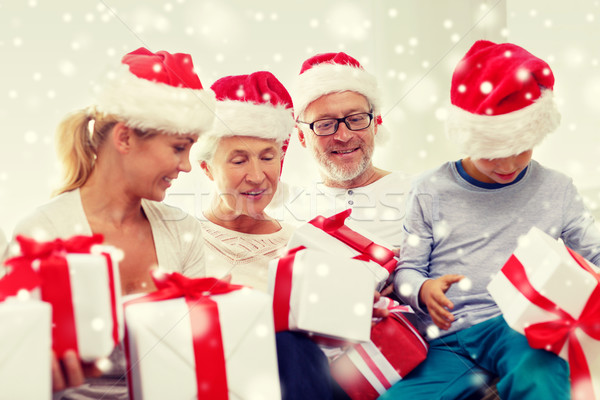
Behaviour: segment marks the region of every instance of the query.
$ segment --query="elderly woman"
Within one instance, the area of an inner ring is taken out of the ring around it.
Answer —
[[[217,97],[216,113],[214,125],[198,142],[200,164],[207,177],[214,182],[216,188],[210,207],[203,212],[206,220],[202,222],[207,258],[207,275],[219,277],[231,276],[232,281],[266,291],[268,262],[282,253],[291,233],[291,228],[265,214],[265,208],[272,200],[277,190],[284,153],[290,134],[294,127],[291,98],[283,85],[269,72],[262,71],[247,75],[223,77],[211,86]],[[326,357],[316,344],[303,335],[292,332],[278,332],[276,336],[277,354],[282,393],[285,399],[330,399],[347,397],[331,378]]]
[[[204,129],[210,126],[214,117],[214,93],[204,90],[198,77],[194,72],[191,57],[187,54],[172,54],[162,51],[155,53],[141,48],[124,56],[116,79],[102,89],[94,106],[71,114],[60,125],[57,134],[58,153],[65,170],[65,181],[57,196],[18,224],[14,234],[23,234],[42,240],[98,233],[103,234],[106,243],[114,245],[123,250],[124,257],[120,262],[122,294],[148,292],[155,288],[148,272],[158,265],[194,277],[205,276],[204,258],[201,228],[197,220],[179,210],[160,203],[171,183],[182,172],[190,172],[189,151]],[[75,399],[84,398],[128,398],[124,377],[124,358],[119,347],[112,354],[114,383],[100,382],[56,393],[55,398]],[[74,352],[67,352],[61,361],[53,360],[53,387],[57,391],[68,386],[78,386],[84,382],[84,370]]]
[[[284,152],[294,126],[291,98],[281,83],[270,72],[262,71],[247,75],[225,77],[215,82],[211,87],[218,98],[214,127],[197,143],[199,163],[207,177],[214,182],[215,189],[209,209],[203,210],[205,220],[202,224],[207,256],[207,275],[219,277],[231,275],[233,283],[240,283],[265,291],[267,290],[267,266],[269,261],[280,255],[289,238],[292,228],[268,216],[264,211],[275,195],[278,185]]]

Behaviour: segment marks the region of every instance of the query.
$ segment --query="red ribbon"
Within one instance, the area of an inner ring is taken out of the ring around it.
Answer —
[[[503,273],[513,285],[533,304],[557,316],[558,320],[537,323],[525,328],[525,334],[531,347],[549,350],[558,354],[568,340],[568,354],[571,376],[571,382],[576,385],[576,390],[573,394],[575,399],[594,399],[590,372],[586,357],[575,331],[577,327],[596,340],[600,340],[600,276],[593,271],[582,257],[567,247],[569,252],[578,264],[592,275],[599,283],[589,298],[580,316],[576,319],[540,293],[533,287],[529,281],[523,266],[513,254],[502,269]]]
[[[305,248],[304,246],[299,246],[289,250],[287,254],[279,259],[276,273],[273,296],[273,312],[275,333],[276,332],[289,330],[290,300],[291,296],[293,270],[295,257],[297,252]]]
[[[370,260],[375,262],[391,273],[395,270],[397,263],[394,257],[394,253],[390,250],[382,246],[375,243],[369,239],[350,229],[344,223],[348,216],[349,217],[352,211],[350,208],[328,218],[322,216],[318,216],[309,222],[309,223],[346,244],[366,257]]]
[[[126,302],[125,306],[143,302],[164,300],[183,297],[188,307],[192,330],[198,399],[228,399],[226,364],[217,303],[208,296],[228,293],[244,287],[240,285],[235,285],[213,278],[206,278],[192,279],[175,272],[160,277],[152,276],[158,290],[142,297]]]
[[[52,317],[52,338],[53,348],[57,356],[61,358],[66,350],[71,349],[78,353],[77,337],[68,264],[65,257],[67,253],[89,253],[92,246],[103,243],[103,235],[83,236],[75,236],[66,240],[58,238],[48,242],[39,242],[33,239],[18,235],[16,239],[20,246],[22,255],[5,261],[10,268],[7,278],[10,282],[13,292],[22,289],[31,290],[36,287],[40,287],[42,300],[51,303],[53,308]],[[35,259],[40,260],[39,271],[34,270],[32,263]],[[114,307],[113,313],[117,311]]]

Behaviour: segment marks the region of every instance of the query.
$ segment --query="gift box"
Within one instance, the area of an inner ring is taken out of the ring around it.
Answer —
[[[369,339],[375,286],[370,271],[364,268],[363,262],[349,259],[341,263],[339,257],[327,253],[298,247],[279,259],[272,260],[269,265],[269,292],[273,294],[273,311],[276,331],[293,330],[308,332],[313,335],[345,341],[364,341]]]
[[[121,304],[121,291],[116,251],[112,246],[101,246],[103,238],[100,234],[92,236],[75,236],[67,240],[57,239],[50,242],[40,242],[21,236],[16,236],[21,248],[21,255],[5,261],[9,271],[5,278],[14,279],[21,275],[28,275],[29,279],[23,281],[22,289],[31,290],[33,295],[52,305],[52,347],[59,359],[65,351],[71,349],[76,351],[81,360],[89,362],[108,356],[123,337],[123,318]]]
[[[338,256],[339,260],[346,258],[353,258],[365,261],[364,266],[370,271],[374,278],[377,290],[381,290],[385,285],[387,280],[396,267],[397,261],[392,250],[384,245],[378,243],[383,243],[381,239],[373,238],[373,235],[351,229],[344,224],[345,220],[350,216],[352,210],[348,209],[329,218],[319,216],[299,227],[293,232],[286,249],[291,249],[301,246],[311,249],[323,251]],[[378,242],[374,242],[371,238]]]
[[[14,297],[10,297],[0,302],[0,398],[5,399],[23,400],[36,399],[50,399],[52,394],[51,377],[51,308],[49,304],[34,300],[19,300]]]
[[[428,349],[427,343],[404,315],[413,311],[400,305],[399,307],[390,309],[390,315],[380,320],[371,330],[371,337],[369,341],[352,346],[330,364],[331,373],[334,378],[352,400],[374,400],[384,393],[418,365],[425,360]]]
[[[274,331],[270,296],[260,291],[226,283],[213,278],[189,279],[176,272],[155,280],[157,291],[125,303],[126,338],[125,345],[128,364],[128,383],[131,400],[173,399],[281,399]]]
[[[488,286],[488,290],[504,314],[504,318],[509,326],[525,335],[531,347],[549,350],[569,361],[571,373],[572,399],[600,399],[600,276],[595,268],[579,255],[540,230],[534,227],[524,237],[520,238],[518,246],[500,272],[492,280]]]

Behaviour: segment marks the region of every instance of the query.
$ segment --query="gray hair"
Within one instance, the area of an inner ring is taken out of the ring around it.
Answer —
[[[197,161],[201,162],[203,161],[208,162],[212,161],[213,158],[220,142],[224,137],[231,137],[235,136],[248,137],[254,137],[256,136],[240,135],[220,136],[208,134],[202,135],[200,137],[195,145],[194,155]],[[277,145],[277,147],[281,149],[284,141],[281,139],[273,139]]]

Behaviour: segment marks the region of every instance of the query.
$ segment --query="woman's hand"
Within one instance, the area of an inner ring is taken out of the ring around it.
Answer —
[[[425,281],[421,287],[419,295],[420,301],[426,306],[433,321],[440,329],[448,330],[455,319],[453,315],[449,310],[453,309],[455,305],[444,295],[452,285],[465,277],[461,275],[452,274],[445,275],[436,279],[430,279]]]
[[[71,350],[67,350],[64,354],[62,359],[60,361],[53,352],[51,365],[52,373],[52,381],[53,391],[59,391],[71,387],[78,386],[84,383],[86,377],[99,377],[103,373],[92,363],[82,363],[79,359],[75,351]]]

